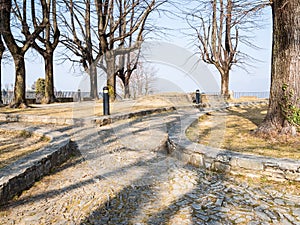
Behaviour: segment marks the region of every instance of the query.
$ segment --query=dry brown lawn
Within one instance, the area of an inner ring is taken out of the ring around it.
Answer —
[[[47,137],[35,135],[29,132],[25,131],[11,131],[1,130],[0,128],[0,169],[17,160],[22,157],[35,151],[41,148],[46,145],[49,141]]]
[[[14,109],[7,107],[0,107],[0,113],[9,114],[30,115],[45,116],[49,116],[57,118],[79,118],[95,116],[103,116],[103,104],[101,100],[98,101],[85,102],[77,103],[79,102],[69,103],[61,103],[49,105],[33,105],[30,107],[23,109]],[[120,113],[137,111],[162,107],[167,107],[174,106],[174,104],[187,104],[187,102],[172,102],[162,96],[148,96],[139,98],[139,99],[127,102],[117,101],[110,103],[110,110],[111,114],[115,114]]]
[[[295,137],[290,137],[283,135],[267,139],[255,136],[253,132],[262,121],[267,113],[267,105],[264,104],[253,106],[233,107],[223,112],[214,112],[203,116],[187,130],[187,136],[193,141],[201,144],[224,149],[245,153],[268,156],[282,158],[287,158],[300,159],[300,138],[299,134]]]

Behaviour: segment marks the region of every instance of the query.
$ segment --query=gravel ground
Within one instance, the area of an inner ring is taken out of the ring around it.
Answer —
[[[0,214],[0,224],[147,224],[252,224],[300,224],[300,196],[288,192],[282,192],[273,185],[268,183],[264,186],[259,186],[220,174],[213,173],[192,167],[168,156],[162,148],[167,135],[167,124],[173,121],[177,114],[156,115],[120,122],[100,128],[96,127],[47,127],[66,132],[71,135],[78,153],[50,175],[45,177],[39,181],[31,188],[2,208]],[[28,126],[28,124],[12,124],[9,126]]]

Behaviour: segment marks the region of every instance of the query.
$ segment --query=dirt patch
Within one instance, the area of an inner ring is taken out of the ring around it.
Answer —
[[[214,112],[203,116],[187,130],[187,136],[191,141],[210,146],[244,153],[282,158],[287,158],[300,159],[300,137],[298,134],[296,137],[280,136],[270,139],[266,139],[259,137],[257,137],[252,133],[262,121],[267,113],[267,104],[261,104],[254,106],[233,107],[222,112]]]
[[[48,137],[35,135],[27,131],[8,131],[0,129],[0,169],[14,162],[20,158],[37,150],[45,146],[49,141]]]

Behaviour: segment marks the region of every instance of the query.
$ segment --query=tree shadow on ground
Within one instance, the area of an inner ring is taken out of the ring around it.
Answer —
[[[120,189],[106,201],[105,200],[85,218],[81,221],[81,225],[90,224],[143,224],[186,224],[187,220],[192,224],[236,224],[230,218],[235,214],[229,214],[230,209],[229,204],[231,204],[231,208],[251,213],[257,204],[249,194],[249,198],[245,198],[245,187],[232,189],[228,186],[227,177],[224,175],[210,172],[187,165],[167,155],[156,152],[151,159],[141,159],[137,162],[120,167],[106,174],[99,175],[94,173],[92,177],[81,181],[75,182],[65,187],[43,192],[39,194],[18,199],[9,204],[5,210],[12,208],[19,205],[30,205],[35,201],[59,198],[71,191],[75,192],[81,189],[86,189],[88,185],[94,184],[105,179],[113,181],[113,177],[120,174],[120,179],[130,179],[128,184],[122,185],[117,182],[113,183],[111,189],[115,185],[120,185]],[[61,171],[80,163],[80,155],[79,153],[75,161],[67,163],[61,167]],[[141,177],[134,177],[130,172],[134,169],[147,167]],[[96,141],[97,134],[87,135],[87,140]],[[100,192],[104,191],[100,185],[97,190]],[[253,220],[259,221],[259,218],[253,218]]]
[[[241,117],[246,119],[250,121],[256,125],[256,126],[260,125],[263,120],[265,116],[264,112],[267,110],[267,106],[262,106],[264,107],[251,107],[243,108],[243,112],[239,112],[230,108],[227,109],[229,113],[229,114]]]

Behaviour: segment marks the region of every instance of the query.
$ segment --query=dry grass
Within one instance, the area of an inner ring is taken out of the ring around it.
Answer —
[[[77,103],[79,102],[69,103],[62,103],[47,105],[34,105],[30,107],[23,109],[14,109],[7,107],[0,107],[0,113],[9,114],[29,115],[48,116],[59,118],[81,118],[95,116],[103,116],[103,104],[101,100],[98,101],[90,102],[85,102]],[[174,104],[167,99],[162,96],[146,96],[133,101],[126,102],[118,101],[110,103],[110,110],[111,114],[114,114],[127,112],[131,112],[162,107],[174,106]],[[185,102],[181,104],[186,104]]]
[[[10,131],[2,130],[0,129],[0,169],[7,165],[8,165],[22,157],[35,151],[41,148],[46,145],[49,141],[48,139],[43,136],[38,136],[26,131]]]
[[[0,109],[0,113],[9,114],[31,115],[48,116],[58,117],[67,118],[71,118],[72,116],[72,111],[73,107],[69,104],[67,105],[66,103],[65,107],[45,107],[45,108],[38,106],[33,106],[23,109],[22,108],[20,109],[16,108],[4,107]]]
[[[255,130],[262,121],[267,111],[267,105],[256,105],[258,106],[246,107],[233,107],[223,112],[217,112],[201,117],[198,122],[192,125],[187,131],[187,136],[193,141],[201,144],[239,152],[260,155],[282,158],[287,158],[300,159],[300,136],[293,137],[283,136],[278,136],[274,138],[265,139],[260,137],[256,137],[251,131]]]
[[[233,178],[239,183],[245,183],[250,186],[256,188],[265,187],[265,189],[271,196],[273,191],[275,190],[280,193],[284,194],[300,196],[300,182],[294,181],[283,181],[279,182],[273,181],[265,177],[257,178],[252,178],[244,176],[238,175]]]

